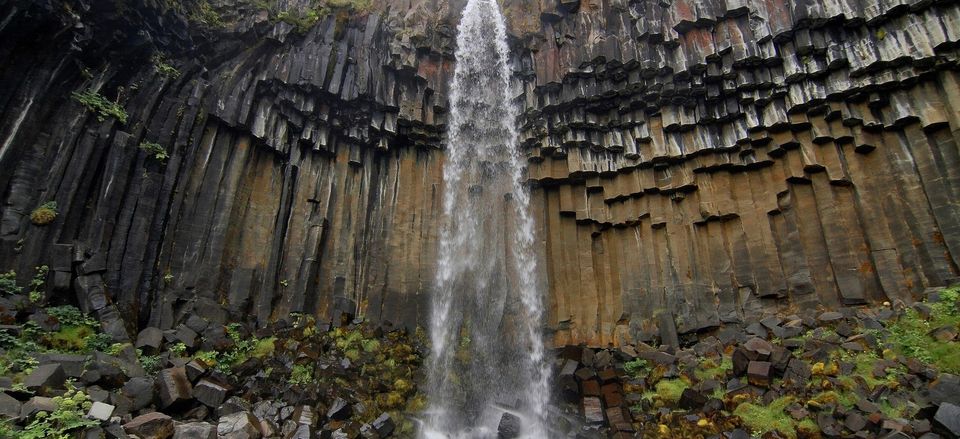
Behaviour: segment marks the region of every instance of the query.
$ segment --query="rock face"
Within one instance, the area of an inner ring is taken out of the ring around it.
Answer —
[[[412,326],[423,320],[433,278],[439,208],[447,84],[452,67],[452,42],[462,0],[376,2],[374,11],[338,11],[306,22],[306,2],[283,0],[263,11],[261,1],[212,1],[215,16],[194,13],[195,2],[106,2],[44,0],[0,5],[0,210],[0,270],[15,269],[25,286],[36,265],[50,265],[52,293],[75,296],[117,340],[134,339],[141,328],[176,329],[193,313],[212,321],[247,320],[260,325],[294,310],[337,319],[342,313]],[[960,7],[953,2],[640,0],[541,1],[509,2],[505,11],[513,36],[517,82],[526,108],[521,131],[544,255],[542,271],[556,343],[604,344],[697,330],[791,304],[807,306],[904,299],[956,279],[960,248],[960,153],[960,77],[957,73]],[[46,226],[30,220],[35,208],[55,200],[57,216]],[[100,113],[80,103],[82,91],[98,92]],[[113,100],[126,111],[125,122],[102,111]]]

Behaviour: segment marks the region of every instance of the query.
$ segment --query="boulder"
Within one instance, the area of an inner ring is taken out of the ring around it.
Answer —
[[[0,418],[9,419],[15,419],[20,417],[22,405],[19,401],[6,393],[0,392]]]
[[[133,378],[126,382],[119,392],[130,400],[130,410],[135,411],[145,408],[153,402],[155,393],[154,386],[154,381],[145,377]]]
[[[843,314],[839,312],[829,311],[821,314],[817,317],[817,320],[822,323],[829,323],[838,321],[844,318]]]
[[[219,407],[224,401],[227,395],[230,390],[230,386],[210,379],[204,378],[199,381],[193,388],[193,397],[198,401],[209,407],[214,408]]]
[[[180,325],[174,335],[175,340],[179,342],[184,344],[187,348],[192,349],[196,347],[198,334],[196,332],[185,325]]]
[[[28,418],[39,412],[53,412],[58,407],[52,398],[39,396],[35,396],[22,405],[20,414],[21,418]]]
[[[960,406],[960,377],[952,374],[941,373],[938,378],[929,385],[927,398],[934,404],[940,405],[944,402],[948,402],[952,404]]]
[[[768,387],[771,381],[771,372],[772,366],[770,362],[762,361],[751,361],[748,366],[747,376],[750,384],[761,387]]]
[[[851,412],[846,415],[844,422],[844,426],[849,430],[854,433],[858,432],[862,430],[866,427],[867,421],[863,416],[855,412]]]
[[[388,413],[383,413],[372,422],[372,426],[380,436],[381,438],[385,438],[391,436],[396,428],[396,424]],[[501,418],[501,424],[503,421]]]
[[[260,439],[262,436],[257,418],[248,412],[244,411],[231,414],[220,418],[217,428],[217,434],[219,439]]]
[[[123,425],[125,432],[143,439],[164,439],[169,438],[173,435],[174,429],[174,420],[169,416],[159,412],[152,412],[134,418],[129,422]]]
[[[139,333],[135,344],[136,348],[141,349],[147,353],[155,353],[162,347],[163,341],[163,331],[158,328],[152,327],[145,328]]]
[[[211,424],[206,422],[192,422],[190,423],[183,423],[176,425],[174,430],[173,439],[217,439],[217,426]]]
[[[582,410],[584,418],[587,424],[603,424],[605,420],[602,404],[600,398],[596,397],[584,397],[582,401]]]
[[[193,359],[184,366],[188,378],[193,384],[209,370],[209,365],[202,360],[198,359]]]
[[[683,389],[683,391],[678,402],[679,408],[687,410],[696,410],[702,408],[707,402],[708,398],[702,394],[690,388]]]
[[[352,407],[348,402],[341,398],[337,398],[330,406],[327,412],[327,417],[334,420],[340,420],[340,421],[348,419],[352,416]]]
[[[934,416],[934,431],[947,437],[954,438],[960,437],[960,406],[955,405],[947,402],[940,405],[937,410]]]
[[[66,379],[66,375],[62,366],[58,363],[53,363],[38,366],[24,379],[23,383],[28,390],[35,391],[42,391],[48,389],[62,388]]]
[[[497,439],[514,439],[520,436],[522,429],[522,423],[520,418],[510,413],[504,413],[502,415],[498,427],[498,432]]]
[[[161,409],[165,409],[177,405],[184,404],[192,399],[192,387],[188,379],[184,368],[180,367],[163,369],[158,375],[155,381]]]
[[[86,415],[88,418],[95,419],[101,421],[108,421],[114,413],[115,407],[112,405],[101,402],[93,402],[91,406]]]
[[[239,412],[250,411],[251,409],[250,403],[243,399],[237,396],[233,396],[216,409],[217,416],[222,417]]]
[[[89,356],[83,355],[52,353],[38,356],[39,365],[58,364],[62,367],[65,374],[68,378],[77,378],[81,377],[84,371],[85,365],[89,359]]]

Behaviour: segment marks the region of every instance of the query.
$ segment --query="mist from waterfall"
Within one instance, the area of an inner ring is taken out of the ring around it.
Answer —
[[[430,326],[431,356],[427,364],[429,404],[421,431],[423,438],[496,438],[498,424],[505,410],[520,419],[522,438],[547,438],[545,419],[549,401],[549,373],[541,331],[543,308],[537,277],[533,220],[529,211],[529,193],[525,183],[524,160],[518,148],[516,89],[511,80],[510,58],[505,22],[496,0],[468,0],[458,28],[455,72],[450,89],[450,108],[446,160],[444,168],[443,218]]]

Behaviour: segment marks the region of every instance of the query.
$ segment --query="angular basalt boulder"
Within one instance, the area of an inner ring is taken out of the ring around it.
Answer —
[[[193,397],[198,401],[209,407],[214,408],[219,407],[224,401],[230,389],[229,385],[211,379],[203,378],[193,388]]]
[[[176,424],[174,432],[173,439],[217,439],[217,426],[206,422],[192,422],[186,423]]]
[[[259,422],[255,416],[248,412],[238,412],[233,414],[221,417],[217,426],[217,434],[219,439],[258,439],[262,437],[260,429]]]
[[[62,366],[58,363],[51,363],[38,366],[24,379],[23,384],[29,390],[37,392],[49,389],[53,389],[62,388],[66,380],[66,375]]]
[[[152,412],[134,418],[129,422],[123,425],[124,430],[129,434],[134,435],[142,439],[166,439],[171,437],[174,432],[174,420],[169,416],[159,412]]]
[[[157,377],[155,383],[159,400],[159,408],[165,409],[185,404],[192,399],[192,386],[188,379],[184,368],[179,367],[161,370]]]

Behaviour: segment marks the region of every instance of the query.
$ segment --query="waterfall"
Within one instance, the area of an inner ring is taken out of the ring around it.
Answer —
[[[537,277],[533,220],[529,211],[529,193],[525,183],[524,159],[518,147],[516,90],[511,79],[510,60],[505,23],[496,0],[468,0],[458,28],[456,66],[450,89],[450,111],[444,170],[443,216],[430,326],[431,355],[427,366],[429,403],[421,434],[425,438],[494,438],[503,413],[509,413],[525,439],[548,437],[544,421],[549,400],[549,374],[540,327],[543,308]]]

